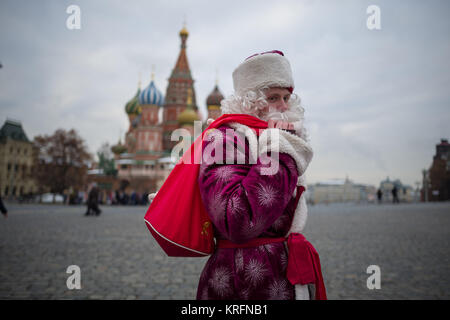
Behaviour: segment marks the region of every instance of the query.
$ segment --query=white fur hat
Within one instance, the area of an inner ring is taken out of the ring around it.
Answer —
[[[236,94],[242,96],[248,91],[258,89],[264,87],[279,87],[288,88],[292,91],[294,87],[294,83],[290,64],[281,51],[274,50],[269,52],[260,53],[249,57],[236,68],[233,73],[233,79],[234,89]]]

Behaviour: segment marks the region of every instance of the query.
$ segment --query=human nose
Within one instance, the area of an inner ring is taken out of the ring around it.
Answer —
[[[282,99],[281,99],[280,103],[279,101],[278,109],[282,112],[286,111],[288,109],[288,105],[287,102]]]

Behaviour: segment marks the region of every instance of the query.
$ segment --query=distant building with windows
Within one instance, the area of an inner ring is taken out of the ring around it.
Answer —
[[[436,145],[436,152],[433,158],[432,164],[428,170],[424,170],[423,175],[423,186],[421,192],[422,201],[446,201],[450,200],[450,145],[447,139],[441,139],[440,143]]]
[[[15,120],[7,119],[0,130],[0,193],[3,198],[16,198],[27,195],[36,193],[38,189],[35,181],[32,177],[33,168],[37,154],[32,142],[28,138],[20,122]]]
[[[391,180],[388,176],[386,179],[380,182],[380,189],[382,193],[382,202],[393,202],[393,195],[392,191],[396,186],[398,199],[401,202],[410,202],[417,201],[416,193],[413,187],[408,185],[404,185],[399,179]]]
[[[354,203],[367,202],[375,202],[375,194],[376,190],[374,186],[360,184],[356,184],[347,178],[345,179],[334,179],[320,182],[312,185],[308,185],[306,196],[308,202],[314,204],[323,203],[350,202]]]

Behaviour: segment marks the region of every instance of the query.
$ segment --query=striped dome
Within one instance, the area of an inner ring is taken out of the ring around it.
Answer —
[[[139,88],[138,90],[133,98],[129,101],[127,103],[125,107],[125,110],[127,114],[136,114],[136,115],[140,113],[139,104],[139,102],[138,97],[141,92]]]
[[[139,103],[142,105],[153,105],[162,106],[164,102],[164,98],[161,92],[156,88],[153,79],[148,86],[139,94]]]

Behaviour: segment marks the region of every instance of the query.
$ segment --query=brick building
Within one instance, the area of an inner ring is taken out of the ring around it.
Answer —
[[[125,185],[129,191],[133,190],[137,192],[153,192],[159,189],[175,164],[176,159],[172,158],[171,151],[178,141],[171,141],[172,132],[176,129],[183,128],[193,133],[194,121],[207,121],[202,118],[197,103],[194,83],[187,56],[187,39],[189,34],[185,26],[179,33],[181,41],[180,51],[174,67],[169,78],[165,96],[156,86],[153,74],[149,84],[142,91],[139,86],[134,96],[126,103],[125,110],[129,119],[129,128],[125,136],[124,145],[120,142],[112,148],[117,166],[119,183],[122,189]],[[208,113],[207,118],[215,119],[220,116],[220,101],[224,98],[216,84],[206,101]]]
[[[422,201],[446,201],[450,200],[450,145],[447,139],[441,139],[440,143],[436,145],[436,153],[433,158],[433,161],[428,171],[424,172],[422,195]]]

